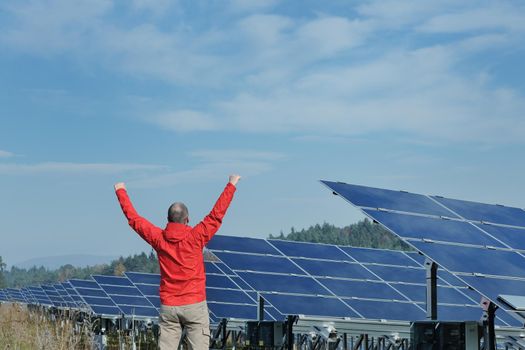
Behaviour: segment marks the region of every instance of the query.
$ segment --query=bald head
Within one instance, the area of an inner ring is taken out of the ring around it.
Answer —
[[[176,202],[171,205],[168,210],[168,222],[187,224],[189,220],[189,215],[188,210],[185,204],[180,202]]]

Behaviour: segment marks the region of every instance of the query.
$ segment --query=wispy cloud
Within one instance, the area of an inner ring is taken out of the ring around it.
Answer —
[[[273,152],[269,152],[254,150],[240,150],[225,149],[221,150],[200,150],[189,152],[188,156],[194,159],[197,163],[194,167],[187,170],[172,172],[166,172],[162,174],[145,177],[128,182],[133,187],[152,188],[166,186],[171,186],[182,183],[205,182],[216,179],[218,174],[222,174],[227,175],[235,172],[240,174],[244,177],[256,176],[271,171],[275,163],[286,158],[284,154]]]
[[[15,155],[11,152],[3,150],[0,150],[0,158],[9,158],[14,156]]]
[[[181,97],[167,107],[148,113],[147,122],[177,132],[234,130],[242,132],[312,134],[344,137],[385,132],[399,132],[417,139],[456,142],[500,143],[505,142],[522,143],[525,130],[523,93],[509,86],[499,85],[489,69],[480,68],[476,71],[468,71],[463,68],[490,49],[523,49],[522,34],[524,30],[525,7],[508,0],[496,3],[447,1],[419,3],[407,0],[373,1],[354,6],[355,16],[347,16],[327,10],[299,18],[277,11],[277,2],[231,0],[219,14],[220,26],[187,25],[188,4],[183,2],[172,6],[164,1],[158,3],[142,0],[118,6],[111,0],[50,0],[30,1],[2,6],[13,17],[1,26],[0,42],[12,48],[41,55],[67,54],[77,60],[94,62],[135,78],[161,80],[177,86],[194,87],[204,96],[199,104],[188,105]],[[115,20],[117,10],[131,16],[142,10],[159,14],[169,10],[180,25],[164,26],[148,15],[126,26]]]
[[[0,174],[11,175],[26,175],[50,173],[51,174],[75,173],[86,174],[114,174],[135,171],[149,171],[162,169],[166,168],[164,166],[156,165],[122,163],[80,163],[58,162],[43,162],[45,163],[27,164],[5,163],[0,163]]]

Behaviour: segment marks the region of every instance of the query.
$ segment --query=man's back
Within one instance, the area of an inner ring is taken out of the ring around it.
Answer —
[[[115,185],[117,197],[130,226],[157,252],[161,274],[161,281],[159,291],[161,301],[160,324],[161,331],[159,343],[161,350],[177,348],[182,332],[182,325],[187,329],[187,341],[190,349],[197,350],[208,349],[210,332],[209,327],[209,318],[206,300],[205,274],[203,256],[203,248],[218,230],[222,224],[222,220],[230,204],[236,189],[235,185],[241,177],[237,175],[231,175],[228,183],[211,211],[203,220],[193,227],[187,225],[189,220],[186,206],[181,203],[173,203],[168,212],[168,223],[164,229],[157,227],[138,214],[132,205],[123,182]]]
[[[220,228],[224,216],[230,204],[236,189],[230,181],[226,186],[210,213],[199,223],[193,227],[180,223],[169,222],[166,227],[162,229],[152,224],[137,213],[133,206],[125,189],[120,189],[116,191],[119,202],[130,226],[147,242],[156,250],[158,257],[161,274],[161,283],[159,292],[162,304],[173,306],[185,305],[200,302],[206,299],[205,290],[205,274],[202,250],[207,243]]]

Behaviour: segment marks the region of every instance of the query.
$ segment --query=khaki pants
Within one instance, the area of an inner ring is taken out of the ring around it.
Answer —
[[[173,306],[161,305],[160,320],[160,338],[159,340],[160,350],[170,350],[178,348],[182,332],[182,327],[186,328],[186,337],[188,346],[190,350],[208,350],[210,339],[209,316],[206,300],[198,303],[180,306]]]

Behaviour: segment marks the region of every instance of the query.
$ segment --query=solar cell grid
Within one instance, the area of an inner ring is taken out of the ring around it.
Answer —
[[[81,302],[82,304],[82,300],[81,298],[70,283],[68,282],[70,281],[66,281],[62,283],[62,284],[67,292],[73,300],[77,306],[80,306]]]
[[[206,247],[211,250],[220,250],[247,253],[281,255],[280,253],[267,242],[259,239],[242,237],[242,239],[239,237],[216,235],[210,240]]]
[[[246,272],[238,272],[238,275],[252,287],[255,291],[292,293],[302,294],[325,295],[332,295],[329,291],[314,280],[313,278],[305,276],[277,275]]]
[[[350,262],[339,262],[325,261],[301,259],[291,259],[309,274],[313,276],[317,276],[326,277],[326,276],[356,279],[367,279],[378,280],[378,278],[358,263]]]
[[[491,235],[496,239],[502,242],[505,246],[512,248],[516,250],[525,250],[525,229],[521,228],[515,228],[500,226],[484,224],[476,224],[477,227]]]
[[[425,196],[406,192],[375,188],[328,181],[321,181],[328,187],[356,205],[361,207],[390,209],[393,210],[439,216],[446,216],[450,217],[454,216],[452,213]]]
[[[55,307],[66,307],[67,305],[53,285],[42,285],[41,287],[47,295]]]
[[[154,305],[150,302],[130,280],[126,277],[111,276],[93,275],[92,277],[100,287],[109,297],[122,312],[125,316],[142,317],[158,317],[158,312]]]
[[[390,191],[388,198],[384,197],[381,191],[360,189],[357,192],[353,186],[341,184],[334,186],[328,182],[323,182],[329,187],[362,210],[366,214],[386,227],[437,263],[441,267],[439,275],[442,282],[448,282],[454,285],[466,283],[490,299],[501,307],[506,308],[497,300],[498,292],[521,289],[519,279],[525,280],[525,258],[519,250],[525,247],[524,235],[525,231],[525,211],[521,209],[445,198],[435,196],[431,197],[423,196],[439,204],[451,213],[443,216],[455,217],[457,221],[440,217],[434,213],[425,213],[415,208],[407,213],[435,215],[433,218],[369,209],[378,208],[396,209],[406,201],[406,195]],[[369,201],[376,201],[378,205],[365,209],[359,197],[363,191],[373,198],[368,198]],[[508,324],[515,324],[515,318],[502,311],[498,316],[499,321],[503,320]],[[481,296],[465,288],[464,292],[473,300]],[[469,315],[475,307],[459,310],[457,315]],[[453,313],[453,308],[448,309],[442,304],[443,317]],[[423,259],[420,257],[415,259],[421,264]],[[456,300],[454,296],[448,296],[444,298]],[[523,226],[521,227],[508,227],[504,225]],[[488,278],[492,275],[499,278]],[[444,269],[452,273],[443,272]],[[421,298],[420,292],[417,298]]]
[[[96,275],[92,275],[91,277],[100,285],[126,286],[133,287],[133,285],[131,281],[127,278],[114,276]]]
[[[319,278],[318,280],[331,291],[336,295],[344,298],[345,297],[373,298],[378,299],[401,300],[405,298],[385,282],[346,280],[335,279]]]
[[[277,294],[263,293],[263,297],[267,300],[283,315],[290,314],[297,314],[309,316],[332,317],[351,317],[360,318],[361,316],[354,311],[343,302],[337,298],[333,297],[304,296]]]
[[[504,248],[502,244],[483,232],[477,227],[469,222],[450,220],[446,220],[439,218],[425,217],[381,211],[364,210],[364,212],[403,238],[421,240],[421,239],[483,246],[488,246]]]
[[[209,300],[217,302],[229,303],[233,303],[248,304],[255,305],[255,302],[244,292],[240,290],[232,290],[213,288],[206,288],[207,299]]]
[[[431,197],[463,218],[470,220],[488,222],[506,225],[509,225],[525,227],[525,212],[523,209],[475,202],[447,198],[436,196]]]
[[[274,240],[269,240],[270,244],[275,245],[278,250],[298,256],[306,255],[311,257],[295,258],[284,256],[305,274],[277,273],[267,272],[275,269],[270,265],[274,262],[266,256],[258,254],[245,254],[218,252],[214,251],[219,258],[225,257],[227,267],[233,261],[233,272],[240,277],[208,275],[208,285],[224,288],[228,283],[232,289],[231,281],[245,291],[252,290],[288,298],[292,296],[305,297],[331,297],[350,298],[358,300],[365,298],[367,302],[400,300],[402,306],[408,301],[409,309],[414,307],[424,312],[426,287],[425,268],[420,264],[425,262],[418,253],[412,252],[391,251],[380,249],[345,247],[322,245],[322,249],[312,253],[304,253],[303,250],[311,249],[315,251],[318,245]],[[440,276],[444,275],[444,279],[439,280],[441,294],[443,299],[439,303],[463,305],[468,304],[478,306],[475,302],[451,285],[463,287],[466,292],[465,285],[455,277],[440,270]],[[321,260],[327,256],[317,253],[328,248],[336,247],[341,253],[344,249],[345,261]],[[257,294],[248,292],[252,300],[256,300]],[[241,264],[236,260],[240,255],[246,263]],[[397,312],[392,312],[390,319],[396,318]],[[383,318],[384,315],[378,312],[375,318]],[[284,314],[277,304],[276,311]],[[244,238],[235,238],[240,242]],[[249,239],[253,245],[255,239]],[[453,279],[452,285],[447,279]],[[322,316],[317,313],[310,316]],[[385,305],[387,304],[373,304],[369,305]],[[423,306],[415,304],[420,302]],[[367,311],[369,315],[373,311]]]
[[[468,247],[416,241],[409,242],[420,250],[429,255],[444,268],[452,272],[475,273],[513,277],[525,278],[525,258],[515,252],[481,248]]]
[[[32,286],[28,287],[28,288],[36,300],[37,304],[49,306],[53,305],[51,301],[47,295],[41,287]]]
[[[125,274],[128,279],[135,284],[145,284],[160,285],[160,275],[158,274],[146,273],[130,272],[126,272]]]
[[[387,250],[366,248],[348,247],[342,246],[341,249],[347,253],[351,257],[355,260],[361,263],[369,263],[390,265],[401,266],[406,266],[417,267],[420,265],[412,259],[407,256],[404,252],[398,251]]]
[[[337,247],[333,245],[319,244],[308,243],[277,240],[268,240],[269,243],[274,246],[287,257],[301,257],[318,259],[337,260],[352,260],[343,252]]]
[[[73,279],[68,281],[80,297],[81,297],[83,302],[90,308],[95,315],[106,315],[112,317],[120,316],[122,312],[111,299],[100,287],[94,280],[83,280]]]
[[[422,320],[426,318],[426,314],[421,307],[413,303],[407,302],[401,302],[370,300],[352,299],[346,301],[365,318],[370,319],[378,319],[401,320],[411,321],[416,320]]]
[[[218,252],[214,252],[219,259],[233,270],[249,270],[251,269],[255,271],[291,274],[305,274],[304,272],[285,257],[267,256],[252,255],[235,253]]]

